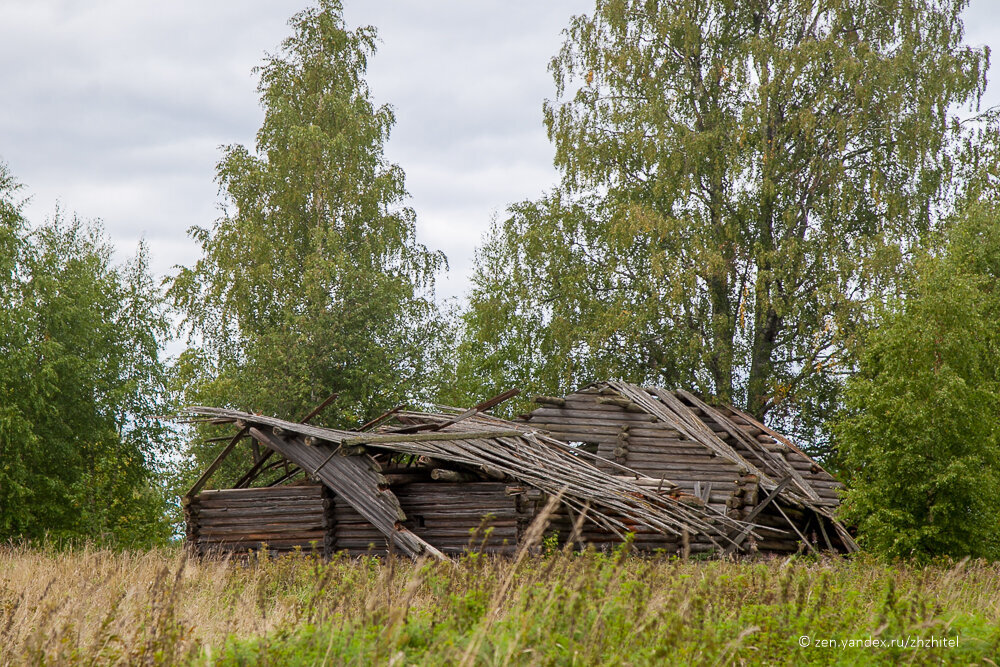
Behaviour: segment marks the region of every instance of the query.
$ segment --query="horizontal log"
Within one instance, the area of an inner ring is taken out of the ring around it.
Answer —
[[[843,488],[844,485],[840,482],[835,480],[813,479],[807,481],[815,490],[826,489],[836,489]]]
[[[296,529],[305,526],[322,528],[328,524],[324,516],[288,519],[269,520],[237,518],[214,518],[199,521],[197,525],[199,530],[212,529],[253,530],[263,531]]]
[[[460,538],[467,541],[471,539],[482,539],[486,535],[485,531],[473,531],[466,528],[458,527],[456,528],[440,528],[436,529],[424,528],[411,528],[414,532],[437,546],[437,540],[447,538]],[[495,528],[491,533],[491,539],[499,540],[504,539],[515,540],[517,536],[516,527],[514,526]]]
[[[426,475],[420,474],[404,474],[382,473],[385,482],[388,486],[397,487],[419,482],[426,479]],[[396,492],[395,487],[393,491]]]
[[[560,434],[559,439],[568,439],[563,435],[572,434],[578,436],[571,439],[585,441],[589,438],[596,436],[605,435],[617,436],[623,424],[619,423],[598,424],[558,423],[554,422],[536,423],[532,422],[532,426],[536,426],[554,434]],[[657,439],[663,439],[670,438],[680,440],[678,432],[668,427],[657,424],[631,423],[629,427],[630,437],[649,437]],[[683,441],[693,444],[698,444],[688,440]]]
[[[645,413],[644,409],[628,399],[611,397],[602,397],[597,399],[597,404],[609,405],[613,405],[621,408],[627,412],[636,413]]]
[[[401,502],[404,511],[445,511],[449,509],[478,509],[482,511],[500,511],[513,510],[516,502],[509,496],[490,498],[464,498],[458,493],[447,496],[435,496],[429,495],[416,497],[412,496]]]
[[[720,476],[724,479],[737,484],[739,476],[732,470],[725,467],[708,464],[676,464],[668,460],[629,453],[626,464],[637,470],[641,467],[647,467],[647,464],[654,464],[657,469],[661,471],[661,475],[665,476],[669,479],[674,475],[681,475],[688,478],[697,479],[704,475]]]
[[[736,486],[728,482],[711,481],[712,487],[710,497],[710,502],[724,502],[731,494]],[[707,480],[675,479],[672,480],[680,490],[694,494],[695,483],[700,483],[703,488]]]
[[[198,544],[233,543],[249,544],[272,543],[276,546],[300,544],[305,545],[315,541],[322,543],[324,536],[322,530],[310,533],[290,534],[249,534],[232,536],[222,535],[198,535]]]
[[[298,496],[274,495],[262,495],[258,497],[246,496],[235,497],[217,496],[199,497],[192,499],[191,505],[194,506],[208,504],[250,504],[255,503],[259,505],[267,504],[312,503],[318,503],[326,498],[320,495]]]
[[[207,524],[225,522],[256,523],[272,523],[291,522],[320,521],[332,516],[332,512],[315,512],[287,514],[275,514],[271,513],[257,514],[230,513],[223,511],[215,510],[210,513],[206,511],[192,517],[192,523]]]
[[[508,483],[493,481],[478,481],[462,485],[462,491],[463,495],[479,495],[495,493],[502,494]],[[424,492],[428,492],[435,493],[440,492],[443,487],[440,483],[428,482],[424,482],[421,484],[416,484],[410,487],[406,490],[405,494],[416,494]]]
[[[249,527],[203,526],[199,528],[198,533],[199,539],[217,538],[222,539],[266,539],[270,536],[278,536],[278,539],[307,539],[323,538],[326,529],[321,525],[313,525],[279,526],[267,527],[263,526],[255,528]]]
[[[237,489],[217,489],[205,490],[196,495],[194,499],[203,499],[221,497],[235,498],[246,497],[256,499],[263,495],[268,495],[276,497],[320,496],[323,491],[323,485],[288,485],[290,486],[260,487]]]
[[[339,544],[341,540],[347,540],[351,539],[356,540],[385,540],[385,536],[377,530],[370,530],[362,526],[337,526],[337,530],[333,531],[334,540]]]
[[[510,516],[484,521],[481,517],[473,516],[457,516],[453,517],[443,516],[436,517],[415,517],[412,522],[420,522],[419,529],[435,529],[443,527],[460,527],[467,530],[491,527],[498,528],[508,526],[515,526],[524,517],[518,516]]]
[[[585,442],[592,441],[600,435],[616,437],[621,430],[621,424],[582,425],[578,424],[560,424],[550,423],[531,424],[534,426],[547,432],[557,439],[567,442],[580,441]]]
[[[566,401],[564,398],[548,396],[539,395],[532,400],[537,404],[558,406],[560,407],[566,405]]]
[[[192,503],[189,507],[191,511],[196,512],[218,509],[231,508],[235,510],[244,509],[279,509],[293,511],[321,511],[327,504],[328,499],[303,498],[299,499],[258,501],[246,500],[239,500],[235,501],[220,499]]]
[[[479,479],[477,475],[466,472],[440,468],[436,468],[431,471],[431,478],[435,480],[454,483],[463,482],[470,482]]]
[[[645,413],[635,413],[618,410],[614,412],[589,409],[568,409],[545,408],[534,411],[531,415],[530,423],[534,426],[543,423],[594,425],[625,423],[652,423],[656,421],[656,417]]]
[[[614,405],[598,403],[599,396],[568,395],[564,398],[565,402],[565,409],[578,410],[595,411],[622,412],[622,408]]]
[[[689,471],[700,471],[726,475],[737,481],[740,477],[740,467],[723,459],[715,459],[687,457],[674,457],[667,455],[636,450],[629,446],[628,451],[629,465],[638,464],[654,464],[666,470]]]
[[[719,484],[724,484],[726,489],[731,491],[736,486],[732,476],[721,473],[670,469],[659,466],[643,466],[635,462],[629,461],[628,464],[636,471],[652,477],[662,476],[670,480],[679,486],[692,485],[696,482]]]
[[[272,549],[279,549],[292,550],[298,547],[304,551],[315,549],[320,552],[323,548],[322,540],[249,540],[240,542],[234,541],[208,541],[198,540],[197,547],[203,551],[209,551],[214,549],[223,550],[247,550],[258,549],[265,545]]]
[[[224,517],[263,518],[279,517],[302,518],[325,515],[325,509],[321,506],[315,507],[278,508],[266,507],[262,508],[236,507],[204,508],[192,514],[202,519],[207,519]]]

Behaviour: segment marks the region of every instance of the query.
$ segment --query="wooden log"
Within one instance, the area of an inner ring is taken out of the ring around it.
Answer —
[[[219,531],[213,529],[212,531],[202,531],[199,535],[199,541],[205,542],[210,541],[266,541],[272,539],[276,541],[289,542],[299,541],[304,543],[314,540],[321,540],[324,536],[325,532],[321,529],[309,531],[296,531],[278,532],[274,531],[256,532],[243,531],[245,532]]]
[[[597,399],[597,404],[613,405],[622,408],[627,412],[638,413],[644,413],[644,410],[639,406],[630,400],[624,398],[608,397],[602,397]]]
[[[551,405],[561,407],[566,405],[566,401],[564,398],[540,395],[533,399],[535,403],[545,405]]]
[[[245,426],[240,426],[239,432],[234,436],[223,450],[218,454],[216,458],[203,473],[185,495],[188,497],[192,497],[198,494],[208,480],[217,470],[239,442],[247,435],[247,430]]]
[[[254,503],[250,501],[241,501],[229,503],[223,501],[207,502],[191,506],[194,512],[199,516],[207,511],[228,511],[234,513],[244,513],[253,514],[260,510],[265,510],[291,514],[316,512],[320,511],[323,505],[323,500],[310,500],[306,502],[300,501],[285,501],[262,503]]]
[[[256,487],[241,489],[216,489],[203,491],[195,497],[201,499],[224,497],[229,498],[237,498],[244,497],[257,499],[262,495],[278,497],[283,496],[287,497],[318,496],[322,494],[323,485],[315,484],[303,485],[276,487]]]
[[[374,461],[369,457],[338,457],[332,454],[323,459],[324,448],[306,447],[300,438],[284,440],[253,428],[250,433],[294,461],[312,475],[322,478],[324,484],[346,500],[395,544],[399,545],[407,555],[416,556],[426,552],[437,558],[444,558],[435,548],[405,529],[398,527],[398,523],[407,519],[392,492],[380,490]]]
[[[276,539],[270,540],[266,538],[262,539],[220,540],[199,540],[198,544],[200,548],[208,550],[212,549],[249,550],[256,550],[261,548],[265,545],[271,549],[278,549],[293,550],[297,547],[303,550],[322,549],[322,536],[315,538],[304,538]]]
[[[339,392],[334,392],[325,399],[305,416],[298,420],[301,423],[307,423],[317,416],[339,396]],[[276,435],[282,435],[277,433],[276,433]]]
[[[565,441],[587,441],[598,435],[617,436],[620,430],[620,424],[593,425],[569,424],[561,424],[548,422],[535,424],[531,421],[532,425],[551,433],[558,439]]]
[[[457,483],[462,482],[471,482],[480,479],[475,475],[470,473],[447,469],[436,468],[431,471],[431,478],[440,481]]]
[[[236,527],[222,526],[206,526],[199,530],[199,539],[236,540],[296,539],[301,539],[306,541],[314,539],[321,539],[326,535],[322,525],[316,524],[281,527],[263,526],[257,529],[247,526]]]
[[[653,423],[657,420],[654,416],[644,413],[635,413],[620,411],[614,412],[594,410],[586,410],[543,408],[531,413],[530,422],[534,425],[545,423],[596,425],[615,423]]]
[[[307,517],[322,516],[325,512],[321,504],[307,508],[275,508],[271,507],[261,508],[226,508],[228,507],[204,509],[198,512],[197,516],[203,520],[226,517],[239,518],[256,518],[260,519],[270,517]]]
[[[494,467],[487,465],[483,465],[478,468],[482,474],[494,480],[503,481],[510,479],[504,472]]]
[[[792,481],[792,477],[786,477],[769,493],[767,497],[748,514],[744,519],[747,523],[751,523],[755,517],[767,507]],[[731,543],[724,548],[723,555],[731,554],[734,550],[738,548],[745,538],[750,534],[752,527],[748,526],[731,539]]]
[[[514,437],[523,436],[526,432],[524,430],[501,430],[470,432],[440,432],[386,435],[375,435],[347,438],[341,443],[344,448],[359,446],[376,446],[380,444],[387,444],[417,442],[429,442],[486,439],[491,439],[501,437]]]
[[[215,525],[290,525],[302,523],[321,524],[325,515],[321,511],[304,515],[269,515],[257,516],[224,514],[211,516],[198,516],[200,526]]]
[[[566,411],[596,415],[599,414],[615,414],[623,416],[626,414],[623,408],[613,405],[598,403],[596,399],[584,399],[567,395],[565,405],[561,406],[545,405],[534,410],[530,415],[541,414],[552,411]]]
[[[401,486],[419,482],[427,478],[425,475],[391,473],[382,473],[383,478],[386,480],[386,484],[393,487]]]

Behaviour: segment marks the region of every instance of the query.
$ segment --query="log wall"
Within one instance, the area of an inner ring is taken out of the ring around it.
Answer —
[[[542,406],[526,416],[529,423],[564,441],[586,444],[609,464],[596,463],[607,473],[621,474],[610,462],[621,464],[653,478],[663,478],[677,485],[680,491],[703,499],[710,507],[735,519],[744,519],[767,494],[759,485],[759,480],[744,467],[716,455],[706,447],[685,437],[609,389],[590,387],[559,399],[543,399]],[[802,539],[788,521],[792,521],[816,548],[826,548],[826,538],[821,535],[820,521],[827,527],[827,535],[835,549],[846,550],[828,521],[803,508],[783,507],[788,520],[772,505],[759,514],[753,522],[767,527],[756,530],[758,537],[749,540],[753,550],[792,554],[803,549]],[[728,408],[715,408],[748,436],[762,444],[769,454],[786,460],[827,506],[834,507],[838,504],[841,484],[802,452],[774,437],[759,424]],[[743,457],[759,466],[759,452],[752,451],[724,428],[709,411],[688,404],[695,415]],[[682,550],[678,539],[639,528],[635,529],[635,546],[641,550]],[[621,542],[612,534],[590,525],[584,532],[584,539],[596,546],[613,547]],[[688,545],[691,553],[711,550],[711,545],[695,536]]]
[[[332,521],[332,499],[321,485],[303,485],[205,491],[192,498],[185,507],[188,546],[198,555],[256,550],[266,544],[269,551],[277,553],[291,552],[297,549],[304,551],[317,551],[329,556],[329,541],[327,537]]]
[[[403,525],[446,554],[457,554],[471,549],[494,553],[511,553],[515,550],[520,533],[529,517],[520,509],[514,496],[507,493],[508,484],[496,482],[416,482],[392,488],[408,520]],[[333,542],[336,548],[352,555],[372,554],[385,555],[389,549],[386,538],[364,519],[342,498],[335,498],[334,504]]]
[[[529,414],[529,423],[547,431],[562,441],[596,444],[598,456],[631,468],[649,477],[665,479],[677,485],[683,492],[701,497],[714,509],[724,513],[730,498],[736,489],[741,470],[737,464],[719,457],[700,444],[684,438],[676,430],[656,421],[651,415],[631,411],[619,405],[603,402],[610,398],[596,389],[587,389],[566,396],[564,406],[546,405]],[[620,470],[597,461],[598,467],[611,474],[621,474]]]
[[[338,550],[352,555],[385,555],[390,550],[385,536],[345,501],[320,485],[304,485],[206,491],[194,497],[185,508],[188,544],[196,554],[237,553],[260,549],[265,543],[272,553],[316,550],[327,556]],[[445,553],[456,554],[472,549],[493,553],[513,553],[522,532],[531,519],[530,508],[508,491],[509,484],[494,482],[452,483],[446,482],[418,482],[392,488],[408,518],[404,525]]]

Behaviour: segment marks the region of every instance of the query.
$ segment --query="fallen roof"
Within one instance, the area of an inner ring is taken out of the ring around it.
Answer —
[[[673,535],[701,535],[717,546],[733,544],[730,535],[746,531],[752,526],[708,509],[690,506],[639,482],[640,474],[621,466],[622,476],[609,475],[584,459],[590,455],[522,424],[501,420],[474,409],[454,415],[408,412],[401,415],[409,424],[376,433],[331,429],[222,408],[195,406],[186,409],[180,419],[190,422],[234,423],[241,429],[237,437],[248,434],[278,452],[334,491],[384,534],[391,544],[412,557],[425,553],[444,558],[438,549],[401,525],[407,519],[372,454],[381,451],[446,461],[490,474],[500,473],[547,493],[596,524],[621,536],[631,522]]]
[[[691,393],[681,390],[673,392],[657,387],[646,387],[618,381],[592,383],[582,389],[597,389],[628,402],[633,410],[644,412],[659,422],[669,425],[687,439],[705,447],[717,456],[736,464],[758,477],[762,488],[795,505],[806,507],[830,520],[841,539],[849,550],[857,550],[857,546],[844,526],[836,518],[833,510],[837,502],[822,497],[811,481],[805,478],[786,458],[784,452],[807,460],[827,477],[833,480],[817,463],[783,437],[732,406],[710,405]],[[758,428],[770,436],[770,443],[761,442],[747,433],[737,422],[738,420]],[[705,420],[713,422],[732,438],[734,444],[727,443]]]

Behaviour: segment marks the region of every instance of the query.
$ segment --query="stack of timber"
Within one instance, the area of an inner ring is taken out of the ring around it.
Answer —
[[[343,550],[353,554],[394,552],[416,557],[425,554],[440,558],[470,548],[496,553],[514,552],[538,510],[538,501],[557,498],[566,524],[552,529],[576,542],[613,543],[634,532],[655,551],[695,542],[719,551],[732,544],[732,535],[754,528],[727,516],[725,512],[695,498],[662,475],[654,479],[590,453],[518,423],[502,420],[482,412],[487,402],[469,410],[432,413],[394,410],[377,420],[378,432],[330,429],[238,411],[207,407],[188,408],[183,420],[233,424],[240,430],[225,451],[229,451],[243,434],[325,489],[327,503],[322,525],[310,527],[308,535],[322,540],[325,551]],[[201,509],[207,494],[237,491],[196,493],[213,468],[193,488],[189,502],[189,539],[199,545],[204,540]],[[223,540],[236,544],[263,544],[264,531],[240,533],[230,532]],[[242,481],[254,479],[252,469]],[[526,503],[521,493],[534,499]]]
[[[532,517],[519,507],[507,484],[498,482],[471,482],[467,483],[427,482],[402,485],[395,492],[407,517],[406,526],[447,555],[454,555],[470,551],[498,554],[511,554],[516,550],[520,536]],[[342,498],[335,501],[336,522],[333,531],[335,547],[351,555],[386,555],[390,549],[386,538],[361,516]]]
[[[752,521],[766,528],[739,537],[745,551],[792,552],[803,550],[856,551],[857,547],[846,528],[834,517],[841,485],[817,463],[783,437],[730,405],[709,405],[691,393],[611,381],[592,384],[564,397],[536,397],[540,407],[521,419],[554,436],[597,453],[606,462],[601,466],[606,472],[621,464],[650,477],[660,477],[674,481],[682,492],[699,498],[710,508],[735,520]]]
[[[316,551],[328,555],[327,535],[333,518],[332,502],[322,485],[311,485],[215,490],[204,491],[188,500],[185,509],[188,543],[196,555],[207,555],[217,552],[244,552],[265,547],[272,552],[281,553],[299,550],[307,552]]]

